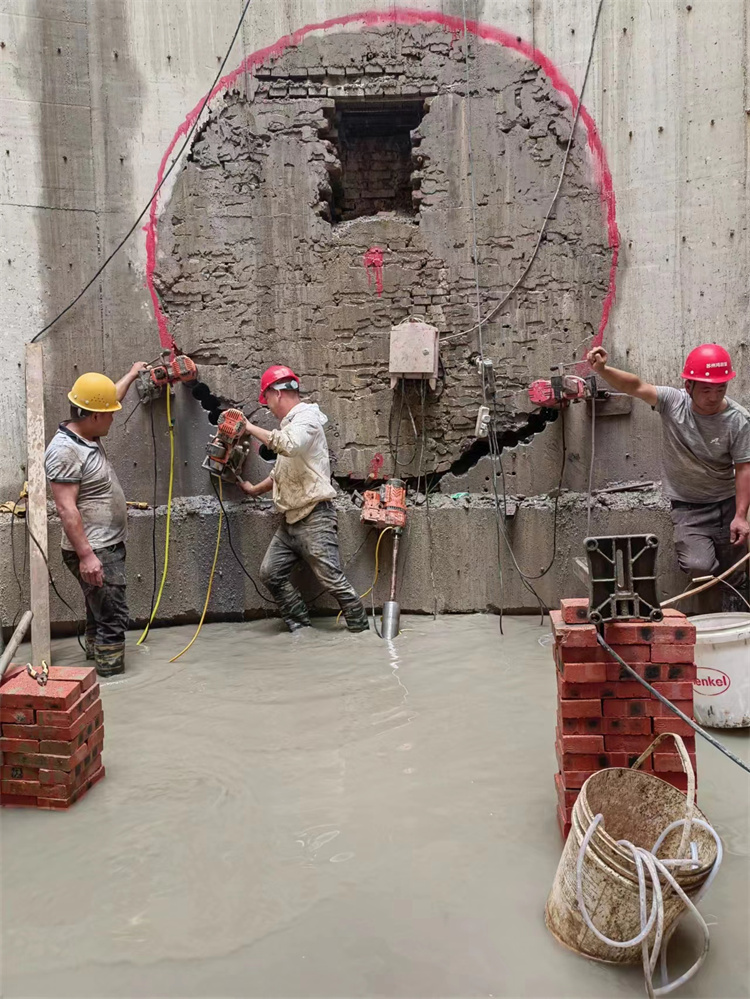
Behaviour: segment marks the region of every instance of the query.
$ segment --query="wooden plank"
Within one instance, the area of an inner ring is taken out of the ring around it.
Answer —
[[[29,538],[30,586],[31,608],[33,612],[32,631],[32,659],[35,666],[40,666],[42,661],[51,662],[49,582],[46,562],[48,546],[46,477],[44,467],[45,438],[43,348],[36,344],[27,344],[26,350],[27,473],[28,483],[27,517],[29,529],[41,548],[41,553],[33,539]]]

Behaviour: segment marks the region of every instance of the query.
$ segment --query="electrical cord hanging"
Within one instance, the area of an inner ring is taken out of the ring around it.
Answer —
[[[149,620],[151,620],[154,610],[156,600],[158,568],[157,557],[157,540],[156,519],[157,499],[158,465],[157,447],[153,406],[152,404],[149,408],[153,455],[153,478],[152,527],[152,562],[153,566],[152,579],[152,593],[149,612]]]
[[[174,663],[185,653],[190,649],[197,639],[203,626],[211,595],[215,572],[217,564],[222,535],[223,507],[219,511],[218,526],[214,555],[209,577],[207,591],[203,608],[199,622],[195,632],[189,643],[176,655],[169,660],[170,663]],[[222,492],[222,483],[220,478],[219,483],[219,490],[217,495],[221,500]]]
[[[595,43],[604,0],[599,0],[591,40],[589,53],[584,76],[578,98],[570,134],[565,152],[557,186],[541,227],[533,252],[521,274],[508,292],[483,318],[480,316],[477,323],[466,330],[440,338],[441,342],[452,341],[471,334],[493,319],[518,289],[529,273],[539,251],[550,218],[560,193],[581,111],[582,102],[593,58]],[[464,0],[464,36],[466,36],[466,17]],[[467,100],[471,97],[467,92]]]
[[[375,571],[373,580],[371,585],[364,593],[360,595],[360,600],[364,600],[369,595],[373,593],[379,576],[379,549],[384,535],[388,532],[394,530],[394,526],[387,526],[382,529],[379,535],[375,550]],[[336,618],[336,623],[338,624],[343,613],[343,610],[340,610]]]
[[[79,615],[58,590],[51,572],[47,556],[39,542],[28,524],[28,510],[27,515],[24,519],[25,528],[29,536],[33,541],[42,557],[46,567],[50,584],[57,597],[68,610],[73,614],[76,626],[76,636],[79,646],[85,654],[87,649],[81,639],[81,629]]]
[[[594,397],[591,401],[591,448],[588,484],[587,503],[587,535],[591,537],[591,522],[593,495],[593,487],[596,441],[596,401]]]
[[[243,561],[238,554],[234,546],[232,538],[229,517],[223,502],[221,491],[217,489],[214,479],[214,476],[210,476],[211,483],[224,517],[224,522],[230,549],[238,565],[245,575],[251,582],[259,598],[266,603],[272,603],[272,601],[262,593],[253,577],[247,569]]]
[[[437,621],[438,611],[438,604],[434,570],[432,530],[429,499],[430,490],[426,472],[425,473],[425,504],[428,545],[428,558],[433,596],[433,619]],[[423,379],[421,386],[421,412],[422,434],[422,445],[420,459],[420,465],[424,468],[424,458],[426,447],[426,414],[425,410],[426,398],[426,383]]]
[[[141,645],[147,636],[159,607],[163,592],[168,571],[172,502],[174,479],[175,446],[174,441],[174,423],[171,416],[171,391],[167,385],[166,394],[166,414],[169,433],[170,447],[170,465],[165,536],[164,559],[162,574],[156,601],[152,609],[146,626],[136,644]],[[157,510],[154,508],[153,515],[155,520]]]
[[[31,343],[35,342],[73,308],[88,290],[98,279],[112,260],[136,230],[169,177],[188,146],[221,76],[239,33],[252,0],[246,0],[234,33],[217,72],[194,121],[187,133],[184,141],[178,152],[145,206],[123,238],[109,255],[75,298],[52,320],[48,323],[32,338]]]

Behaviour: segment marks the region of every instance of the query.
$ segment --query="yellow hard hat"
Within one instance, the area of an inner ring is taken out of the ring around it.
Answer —
[[[117,398],[116,384],[107,376],[97,372],[89,372],[83,374],[77,379],[68,395],[68,399],[76,406],[94,412],[114,412],[123,408]]]

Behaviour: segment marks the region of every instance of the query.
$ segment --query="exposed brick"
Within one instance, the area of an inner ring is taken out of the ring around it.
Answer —
[[[697,668],[695,664],[672,664],[667,666],[667,680],[688,680],[693,684],[696,679],[697,673]]]
[[[40,790],[40,796],[53,797],[66,797],[74,790],[86,782],[102,765],[101,755],[98,755],[87,763],[81,763],[74,771],[70,772],[39,770]],[[62,791],[51,791],[52,788],[63,788]]]
[[[9,708],[3,707],[0,711],[0,725],[11,724],[20,724],[25,725],[35,723],[35,710],[28,708]]]
[[[567,753],[561,752],[559,746],[556,745],[556,754],[560,770],[565,773],[587,771],[593,772],[607,767],[608,763],[607,757],[604,753],[598,754],[589,754]]]
[[[634,753],[639,754],[646,750],[653,740],[653,738],[650,734],[644,735],[630,735],[615,734],[604,736],[605,748],[607,752],[617,752]]]
[[[686,620],[686,615],[681,611],[676,608],[670,607],[662,608],[662,612],[665,619],[670,618],[676,618]]]
[[[2,779],[22,780],[30,780],[35,781],[39,779],[39,770],[35,768],[27,768],[16,766],[4,765],[0,770],[0,775]]]
[[[604,717],[620,717],[624,718],[633,717],[646,717],[649,713],[646,706],[650,703],[644,699],[610,699],[602,702],[602,712]],[[660,702],[653,702],[657,704]]]
[[[654,689],[660,694],[673,702],[681,700],[688,700],[693,698],[693,686],[692,682],[686,681],[682,682],[678,681],[672,682],[657,682],[653,684]]]
[[[684,793],[687,793],[687,775],[684,773],[662,772],[657,776],[661,779],[673,786]]]
[[[565,624],[576,624],[589,623],[588,619],[589,609],[589,600],[586,598],[567,598],[560,601],[560,610],[562,615],[562,619]]]
[[[648,714],[655,718],[671,717],[680,720],[666,705],[655,699],[652,699],[646,702],[646,709]],[[674,705],[689,717],[693,718],[693,702],[692,699],[688,701],[673,701]]]
[[[579,789],[566,788],[562,775],[558,772],[554,777],[555,786],[558,796],[558,801],[561,808],[570,808],[574,805],[579,793]]]
[[[581,699],[569,700],[561,699],[559,703],[559,709],[562,718],[589,718],[602,716],[602,703],[600,700],[588,699]]]
[[[630,769],[639,758],[640,753],[626,752],[610,752],[607,754],[609,761],[609,766]],[[649,758],[637,769],[649,773],[653,772],[652,762]]]
[[[16,707],[29,708],[39,711],[46,709],[67,710],[81,697],[81,686],[79,682],[69,682],[51,679],[45,686],[41,686],[25,672],[13,678],[0,687],[0,707],[7,709]]]
[[[575,735],[598,734],[604,732],[603,725],[604,720],[600,717],[582,718],[563,718],[558,712],[558,725],[562,734],[566,735],[570,734]]]
[[[571,699],[578,698],[585,699],[614,698],[616,694],[617,683],[570,683],[563,680],[559,673],[557,674],[558,696],[564,699]]]
[[[565,813],[559,804],[558,805],[556,811],[558,825],[562,839],[565,841],[570,833],[571,825],[570,821],[566,818]]]
[[[648,689],[633,679],[616,682],[615,693],[617,698],[638,699],[649,696]]]
[[[31,753],[38,752],[40,748],[40,744],[38,740],[23,738],[3,738],[0,738],[0,751],[11,754],[20,753]]]
[[[694,626],[675,619],[668,619],[663,621],[645,624],[641,622],[616,622],[605,625],[604,634],[605,641],[611,645],[615,643],[628,645],[633,644],[695,644],[696,636],[696,630]]]
[[[99,727],[89,741],[85,743],[71,756],[65,756],[49,754],[18,753],[8,754],[5,760],[6,764],[60,771],[72,771],[80,762],[85,761],[90,757],[94,748],[99,752],[99,747],[103,741],[103,727]]]
[[[63,711],[57,710],[42,710],[37,712],[36,723],[42,726],[57,728],[70,728],[76,721],[99,697],[100,691],[99,684],[96,684],[88,690],[68,709]]]
[[[684,770],[680,756],[676,753],[662,753],[656,752],[653,754],[654,764],[654,770],[656,773],[669,772],[683,772]],[[695,753],[688,753],[694,770],[697,766]]]
[[[0,783],[0,790],[3,794],[18,795],[37,796],[41,785],[38,781],[28,780],[17,780],[3,779]]]
[[[0,806],[7,807],[14,807],[18,806],[25,807],[37,807],[37,803],[38,799],[24,795],[16,795],[4,794],[0,791]]]
[[[43,797],[39,797],[37,800],[38,807],[45,809],[64,809],[69,807],[77,801],[100,780],[105,776],[105,769],[102,764],[79,788],[72,789],[70,794],[61,798]]]
[[[601,731],[606,735],[642,735],[651,736],[652,720],[650,717],[612,717],[601,719]]]
[[[559,734],[560,742],[563,752],[570,753],[598,753],[604,751],[604,736],[595,734],[573,735]]]
[[[573,683],[597,683],[606,681],[607,677],[607,667],[602,663],[563,663],[562,676],[565,681]]]
[[[660,734],[664,732],[671,732],[683,736],[692,736],[695,732],[687,723],[670,712],[671,717],[653,717],[652,720],[654,735]]]
[[[668,663],[693,664],[695,657],[695,645],[660,645],[654,644],[651,648],[651,661],[655,663]]]
[[[91,688],[97,681],[97,676],[95,667],[75,666],[50,666],[48,680],[60,680],[80,683],[82,693]]]
[[[566,648],[581,647],[598,647],[596,626],[590,624],[584,625],[567,625],[563,623],[561,611],[553,610],[549,614],[556,643]]]
[[[555,653],[556,661],[560,664],[567,662],[596,662],[608,664],[616,664],[616,660],[603,648],[597,645],[597,647],[575,647],[555,646]],[[628,663],[641,662],[650,662],[651,645],[612,645],[612,650]]]
[[[47,740],[51,739],[64,742],[76,740],[85,741],[103,722],[103,708],[101,700],[97,699],[69,728],[53,726],[37,726],[39,740]]]
[[[566,789],[580,789],[588,778],[594,773],[598,771],[598,767],[595,769],[581,772],[565,771],[561,776]]]

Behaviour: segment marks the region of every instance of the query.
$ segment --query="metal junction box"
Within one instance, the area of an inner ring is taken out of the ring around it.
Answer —
[[[437,328],[420,319],[410,318],[391,328],[389,366],[391,388],[396,387],[399,379],[429,380],[430,388],[434,391],[437,384],[439,356],[439,338]]]

